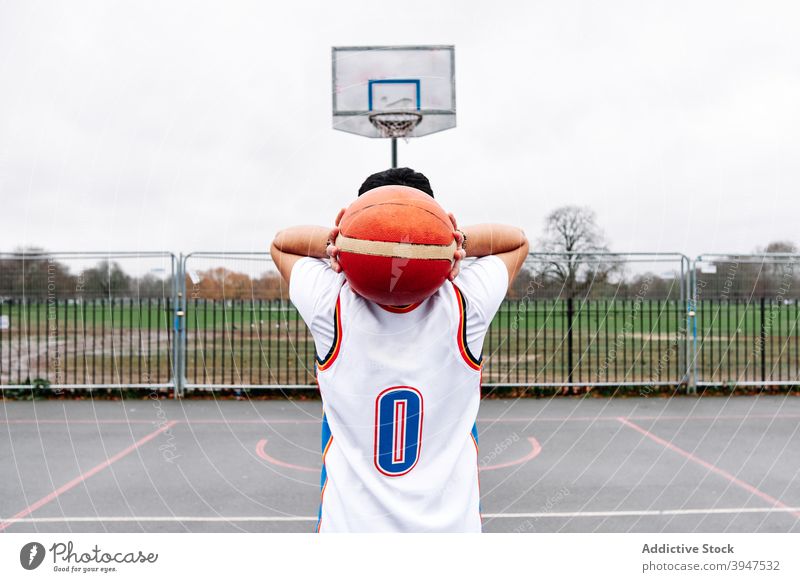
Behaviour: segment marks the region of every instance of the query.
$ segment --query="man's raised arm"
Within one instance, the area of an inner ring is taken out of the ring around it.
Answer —
[[[460,228],[466,236],[465,247],[467,257],[481,257],[491,255],[495,255],[503,261],[508,271],[509,283],[513,281],[519,272],[528,254],[529,244],[524,232],[516,227],[498,224],[481,224]]]
[[[326,249],[331,229],[320,226],[295,226],[283,230],[277,233],[271,245],[270,253],[275,264],[284,280],[289,284],[292,268],[298,260],[305,257],[327,258]]]

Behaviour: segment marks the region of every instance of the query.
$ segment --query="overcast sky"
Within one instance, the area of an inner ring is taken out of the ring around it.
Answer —
[[[800,242],[800,10],[798,2],[641,2],[567,2],[405,1],[399,5],[376,1],[258,2],[36,2],[18,0],[0,2],[0,252],[31,244],[55,250],[263,251],[279,228],[298,223],[328,224],[352,199],[364,176],[389,166],[389,143],[334,131],[331,127],[330,46],[338,45],[399,44],[455,44],[458,128],[400,144],[400,162],[428,174],[440,202],[464,224],[486,221],[517,223],[535,240],[547,213],[559,205],[576,204],[594,207],[614,251],[744,252],[780,238]]]

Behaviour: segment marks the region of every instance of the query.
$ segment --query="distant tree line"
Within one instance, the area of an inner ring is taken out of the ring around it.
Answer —
[[[62,300],[117,298],[166,298],[172,296],[173,278],[169,272],[162,276],[149,272],[138,277],[127,273],[117,261],[101,260],[96,265],[73,272],[65,262],[47,257],[41,249],[26,249],[24,258],[0,256],[0,299],[25,298],[40,300],[51,298]],[[221,267],[192,273],[198,280],[194,281],[187,274],[186,281],[186,294],[196,299],[277,299],[282,296],[280,278],[277,273],[266,273],[256,278]]]
[[[711,260],[703,261],[698,267],[696,274],[698,299],[715,299],[747,300],[765,298],[781,301],[795,301],[800,299],[800,259],[784,257],[787,255],[797,255],[799,249],[793,243],[785,241],[770,242],[764,249],[757,249],[755,256],[745,257],[735,255],[716,257]]]
[[[172,281],[170,277],[162,278],[150,272],[137,278],[125,272],[118,262],[102,260],[95,265],[74,274],[63,261],[49,259],[45,256],[26,256],[24,260],[18,258],[0,257],[0,298],[19,298],[44,299],[50,297],[61,299],[124,297],[165,297],[171,295]]]
[[[681,299],[681,275],[675,264],[660,273],[644,269],[610,255],[607,241],[592,209],[576,206],[564,206],[553,211],[546,218],[542,236],[530,246],[536,256],[529,261],[508,292],[508,298],[520,300],[553,299]],[[64,262],[48,259],[41,249],[27,249],[25,260],[0,256],[0,299],[25,297],[41,299],[54,296],[60,299],[138,297],[144,298],[171,297],[172,277],[169,273],[159,276],[153,273],[136,276],[126,273],[118,262],[105,260],[74,274]],[[755,251],[755,257],[719,256],[701,263],[695,273],[699,299],[742,300],[764,297],[788,301],[800,299],[800,260],[781,258],[798,252],[797,245],[779,240]],[[186,275],[185,287],[188,298],[214,300],[243,299],[270,300],[286,298],[287,292],[277,272],[267,272],[255,277],[222,266]]]
[[[674,265],[664,272],[654,272],[645,268],[643,272],[634,272],[636,264],[617,260],[608,254],[609,248],[604,233],[598,225],[594,211],[586,207],[564,206],[553,210],[546,218],[542,236],[531,245],[531,251],[540,254],[528,263],[509,291],[509,298],[548,299],[556,298],[591,299],[666,299],[677,300],[681,298],[681,279],[679,269]],[[787,301],[800,300],[800,257],[785,257],[798,254],[798,247],[790,241],[777,241],[755,250],[752,257],[721,256],[702,263],[695,274],[700,298],[718,300],[744,300],[764,297]]]

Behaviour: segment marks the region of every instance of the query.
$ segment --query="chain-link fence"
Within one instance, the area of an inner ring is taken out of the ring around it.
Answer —
[[[689,260],[679,254],[532,254],[495,318],[486,337],[484,382],[488,387],[523,386],[665,385],[686,383],[686,299]],[[183,259],[186,286],[184,339],[185,389],[313,387],[314,383],[314,344],[308,330],[288,300],[278,274],[267,253],[192,253]]]
[[[0,253],[0,388],[16,388],[38,385],[59,389],[106,387],[189,390],[258,389],[314,387],[314,342],[289,299],[268,253],[194,253],[179,257],[165,253]],[[703,255],[692,262],[679,253],[533,253],[507,295],[485,338],[483,383],[488,388],[548,386],[640,386],[640,391],[659,386],[795,386],[800,384],[800,286],[799,255]]]
[[[177,261],[171,253],[22,253],[0,253],[0,386],[7,388],[43,386],[58,390],[110,386],[130,388],[166,389],[175,387],[173,327],[175,300],[177,293]]]
[[[800,385],[800,340],[798,332],[800,321],[800,255],[772,253],[761,255],[702,255],[696,259],[694,273],[694,310],[696,318],[693,330],[694,372],[697,386],[724,385],[749,386]]]
[[[688,292],[689,260],[681,254],[553,253],[534,253],[529,256],[523,271],[517,279],[495,318],[484,345],[487,358],[483,379],[485,386],[652,386],[679,385],[687,382],[687,318],[685,298]]]
[[[230,253],[196,252],[183,257],[185,292],[184,300],[185,323],[183,327],[183,357],[185,377],[183,387],[188,390],[232,388],[290,388],[315,386],[314,367],[314,344],[309,331],[288,299],[286,289],[268,253]]]

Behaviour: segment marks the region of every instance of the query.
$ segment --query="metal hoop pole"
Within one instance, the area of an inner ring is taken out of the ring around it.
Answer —
[[[392,136],[391,141],[391,168],[398,168],[397,157],[397,138]]]

